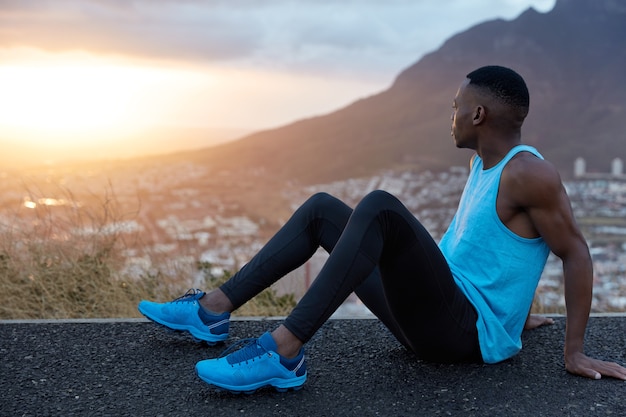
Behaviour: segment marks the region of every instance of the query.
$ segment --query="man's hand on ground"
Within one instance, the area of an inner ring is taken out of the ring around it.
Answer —
[[[554,320],[551,318],[538,315],[529,314],[526,321],[524,326],[524,330],[530,330],[546,325],[550,325],[554,323]]]
[[[604,376],[620,379],[626,381],[626,368],[623,367],[616,363],[594,359],[587,356],[580,352],[578,352],[565,357],[566,370],[573,374],[595,379],[600,379]]]

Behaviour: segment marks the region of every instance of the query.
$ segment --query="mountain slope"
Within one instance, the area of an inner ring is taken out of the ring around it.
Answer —
[[[451,38],[438,50],[425,56],[400,74],[388,90],[356,102],[334,113],[304,120],[276,129],[259,132],[222,146],[191,153],[180,153],[175,157],[201,162],[212,168],[240,174],[251,173],[277,179],[316,183],[366,175],[385,168],[411,166],[435,168],[466,163],[470,153],[456,150],[449,135],[452,97],[466,73],[482,65],[497,64],[513,67],[526,78],[531,94],[531,111],[523,132],[524,142],[537,146],[567,176],[576,157],[585,156],[589,169],[608,170],[612,157],[626,158],[626,148],[623,144],[626,115],[626,85],[623,81],[626,61],[626,4],[613,0],[558,0],[553,10],[543,15],[530,8],[513,21],[493,20],[476,26]]]

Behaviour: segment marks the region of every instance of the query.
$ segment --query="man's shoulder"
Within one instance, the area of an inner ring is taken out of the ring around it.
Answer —
[[[541,188],[561,185],[561,179],[557,169],[552,163],[535,155],[530,152],[524,151],[519,153],[512,158],[504,169],[502,175],[502,180],[504,184],[508,184],[515,187],[525,187]]]
[[[511,173],[521,175],[558,175],[558,172],[553,164],[547,160],[540,157],[528,151],[521,151],[512,157],[505,168],[505,171],[509,171]]]

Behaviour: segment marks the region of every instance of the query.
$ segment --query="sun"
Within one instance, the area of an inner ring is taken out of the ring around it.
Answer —
[[[153,124],[164,122],[197,85],[206,85],[210,77],[187,69],[155,64],[148,64],[81,53],[52,54],[39,52],[7,62],[0,59],[0,134],[19,137],[20,141],[35,143],[53,140],[60,146],[70,147],[88,137],[94,138],[112,134],[132,132]]]
[[[0,68],[0,89],[4,98],[0,103],[0,123],[43,130],[81,130],[87,128],[109,127],[122,122],[124,108],[129,96],[123,85],[128,79],[124,69],[68,65],[38,67],[12,66]]]

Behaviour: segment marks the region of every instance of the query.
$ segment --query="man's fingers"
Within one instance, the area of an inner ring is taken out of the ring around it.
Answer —
[[[601,370],[602,375],[603,375],[623,380],[626,380],[626,369],[618,364],[613,362],[605,362],[604,364],[605,366],[603,370]]]
[[[601,373],[598,372],[590,368],[580,368],[578,369],[568,369],[569,372],[574,374],[592,379],[597,379],[595,380],[601,379]]]
[[[608,362],[597,360],[592,360],[593,368],[587,367],[581,367],[574,369],[567,369],[571,373],[597,380],[602,378],[602,376],[610,377],[622,380],[626,380],[626,368],[625,368],[618,364],[613,362]]]
[[[554,320],[551,318],[532,314],[528,316],[527,320],[524,327],[525,330],[529,330],[534,329],[538,327],[546,325],[550,325],[554,323]]]

